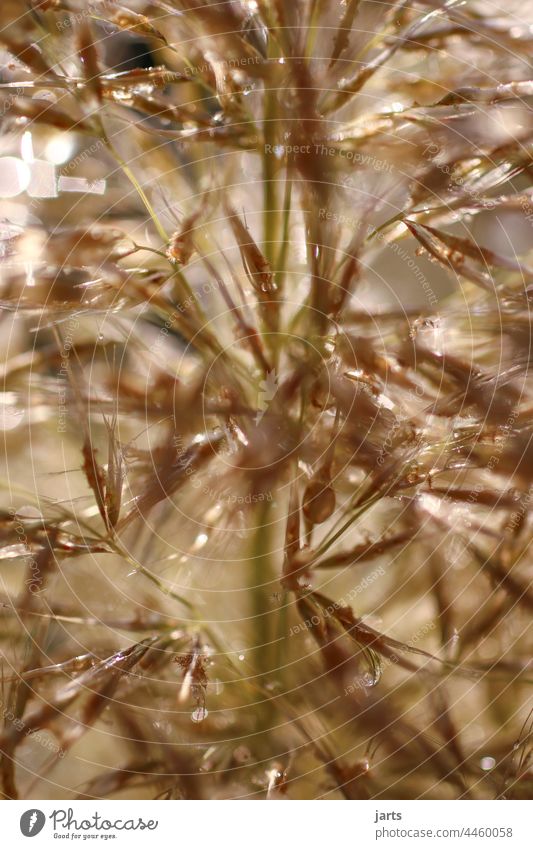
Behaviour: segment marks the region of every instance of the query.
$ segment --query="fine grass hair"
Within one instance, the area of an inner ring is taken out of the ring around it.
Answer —
[[[0,305],[2,470],[0,484],[0,792],[5,799],[529,799],[533,788],[531,684],[533,389],[529,373],[533,279],[532,2],[321,0],[137,0],[128,8],[115,0],[7,2],[0,13],[2,151],[0,157]]]

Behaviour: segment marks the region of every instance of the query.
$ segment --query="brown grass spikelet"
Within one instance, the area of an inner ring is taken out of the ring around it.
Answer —
[[[526,799],[532,789],[531,634],[533,546],[532,221],[532,3],[391,1],[245,0],[73,4],[55,0],[1,8],[0,114],[3,131],[0,159],[0,430],[4,443],[0,481],[0,795],[7,799],[396,799]]]

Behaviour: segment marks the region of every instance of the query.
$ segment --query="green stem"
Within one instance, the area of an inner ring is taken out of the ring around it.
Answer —
[[[277,144],[276,135],[276,128],[279,124],[276,120],[277,93],[275,89],[270,89],[265,92],[263,132],[265,146],[263,154],[263,181],[264,251],[272,269],[274,271],[276,243],[278,232],[278,217],[277,188],[275,179],[277,164],[275,156],[271,153],[266,152],[268,146],[270,150]]]
[[[291,206],[292,185],[292,181],[287,171],[285,186],[282,226],[282,231],[281,242],[277,262],[276,281],[280,292],[283,287],[286,269],[289,239],[289,230]]]
[[[138,180],[133,172],[109,139],[105,133],[103,139],[104,143],[111,154],[115,158],[125,175],[133,185],[151,218],[161,239],[165,244],[169,242],[169,237],[158,217],[156,212]]]
[[[272,641],[273,637],[271,625],[273,611],[270,610],[269,589],[268,581],[272,573],[270,535],[271,521],[271,502],[264,502],[259,512],[258,523],[252,550],[252,604],[254,619],[254,634],[256,645],[254,652],[255,665],[262,677],[272,669]]]

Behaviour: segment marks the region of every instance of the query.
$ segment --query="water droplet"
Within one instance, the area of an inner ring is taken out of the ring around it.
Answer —
[[[368,671],[363,674],[362,679],[362,683],[364,687],[369,688],[376,686],[380,679],[380,675],[379,671],[374,674]]]
[[[130,91],[123,89],[115,89],[112,93],[113,99],[119,102],[124,105],[133,105],[133,99]]]
[[[37,100],[43,100],[48,102],[53,103],[57,102],[57,97],[55,93],[49,90],[40,90],[32,95],[32,99]]]
[[[208,710],[204,707],[200,706],[195,709],[191,715],[191,720],[196,723],[199,723],[206,719],[208,715]]]
[[[144,96],[149,97],[153,94],[155,90],[155,86],[150,83],[143,83],[136,85],[133,89],[133,93]]]
[[[496,762],[494,758],[490,756],[486,756],[481,759],[480,762],[481,769],[485,771],[491,770],[495,766]]]

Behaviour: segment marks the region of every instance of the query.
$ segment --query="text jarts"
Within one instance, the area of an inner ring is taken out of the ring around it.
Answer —
[[[377,810],[375,812],[375,818],[374,823],[381,821],[391,820],[394,821],[400,821],[402,818],[402,814],[399,812],[381,812]]]

